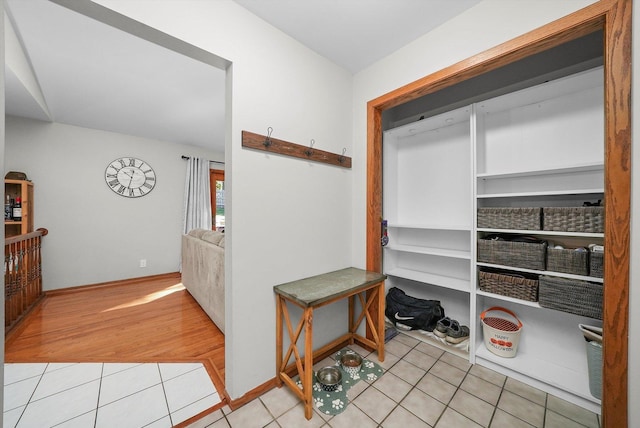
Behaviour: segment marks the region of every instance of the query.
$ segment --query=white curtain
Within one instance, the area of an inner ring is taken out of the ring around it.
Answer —
[[[183,227],[184,234],[196,228],[211,229],[212,227],[209,161],[205,159],[192,157],[187,160],[188,163],[185,184],[185,189]]]

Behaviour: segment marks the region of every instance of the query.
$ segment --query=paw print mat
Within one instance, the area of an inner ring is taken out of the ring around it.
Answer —
[[[349,389],[361,380],[365,380],[369,383],[371,383],[380,377],[384,372],[382,368],[377,364],[367,359],[363,358],[363,362],[360,372],[352,376],[338,365],[342,375],[342,383],[335,391],[331,392],[325,391],[318,382],[314,382],[313,387],[313,398],[315,406],[320,412],[330,415],[336,415],[341,413],[345,410],[348,403],[348,393]],[[333,355],[337,365],[342,354],[351,350],[344,348]],[[301,383],[298,379],[296,382],[301,389]],[[314,371],[314,380],[316,374]]]

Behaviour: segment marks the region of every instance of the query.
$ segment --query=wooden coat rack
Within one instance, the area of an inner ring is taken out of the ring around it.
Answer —
[[[345,148],[341,155],[313,148],[314,139],[309,146],[305,146],[277,139],[271,137],[272,128],[269,128],[267,136],[257,134],[247,131],[242,131],[242,146],[249,148],[313,161],[320,162],[347,168],[351,168],[352,161],[350,157],[344,156]]]

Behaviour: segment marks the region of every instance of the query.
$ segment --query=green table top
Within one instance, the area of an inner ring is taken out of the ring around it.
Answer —
[[[378,273],[355,268],[344,269],[294,281],[274,286],[275,293],[282,295],[295,302],[303,307],[310,307],[317,306],[329,300],[334,298],[351,294],[361,289],[365,289],[370,286],[386,279],[386,275]]]

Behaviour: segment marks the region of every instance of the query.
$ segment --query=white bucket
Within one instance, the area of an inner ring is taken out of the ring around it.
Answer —
[[[512,311],[501,307],[491,307],[481,313],[480,318],[483,325],[483,333],[485,345],[491,352],[499,356],[510,358],[516,355],[518,345],[523,324]],[[511,316],[517,323],[503,317],[486,316],[487,313],[492,311],[505,313]]]

